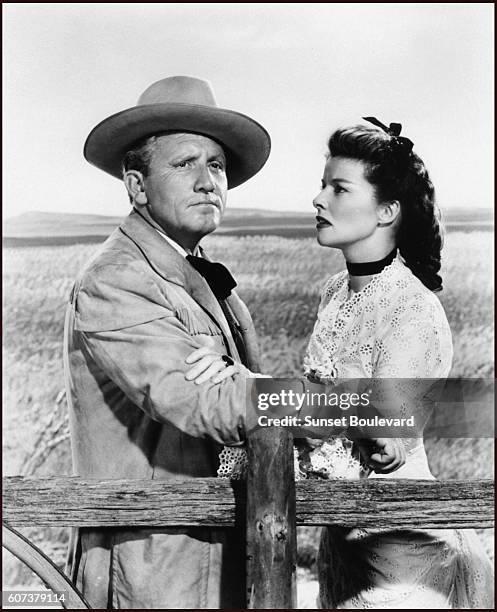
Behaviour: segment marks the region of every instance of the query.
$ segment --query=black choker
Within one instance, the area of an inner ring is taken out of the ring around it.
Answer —
[[[347,270],[351,276],[365,276],[377,274],[379,273],[395,259],[397,252],[397,246],[384,258],[378,261],[371,262],[357,263],[346,262]]]

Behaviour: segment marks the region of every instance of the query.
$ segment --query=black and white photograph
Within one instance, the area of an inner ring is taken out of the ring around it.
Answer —
[[[494,3],[25,3],[3,3],[3,552],[2,601],[3,609],[494,609]]]

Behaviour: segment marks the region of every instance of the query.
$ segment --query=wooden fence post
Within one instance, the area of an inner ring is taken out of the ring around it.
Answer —
[[[247,443],[248,460],[247,493],[247,581],[248,609],[291,609],[296,607],[296,511],[293,457],[293,437],[283,428],[265,428],[254,431],[249,437]]]

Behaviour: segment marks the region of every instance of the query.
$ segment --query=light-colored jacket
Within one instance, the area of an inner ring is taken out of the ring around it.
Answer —
[[[134,210],[106,241],[75,282],[66,318],[64,359],[69,405],[74,474],[88,478],[161,479],[216,476],[221,445],[241,445],[245,434],[245,381],[239,373],[217,385],[208,382],[200,385],[185,380],[186,356],[201,346],[198,335],[210,335],[214,340],[214,349],[239,359],[224,313],[203,277],[157,233],[147,220]],[[68,571],[93,608],[208,608],[245,607],[244,564],[243,541],[235,530],[193,528],[180,530],[131,528],[83,529],[76,534]],[[247,354],[247,366],[254,371],[258,370],[255,330],[246,307],[234,293],[226,300],[241,330]]]

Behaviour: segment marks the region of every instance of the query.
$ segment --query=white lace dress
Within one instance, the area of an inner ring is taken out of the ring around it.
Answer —
[[[473,530],[404,530],[323,528],[318,560],[320,587],[320,604],[322,608],[347,609],[493,608],[493,576],[491,564]],[[333,276],[324,287],[317,318],[304,361],[305,373],[333,385],[334,378],[446,378],[449,372],[452,358],[451,334],[445,314],[438,298],[421,283],[399,259],[395,259],[360,292],[349,297],[348,276],[346,271]],[[398,478],[433,479],[421,439],[405,439],[407,459],[405,466],[388,475],[369,474],[362,466],[350,440],[333,438],[310,454],[320,458],[313,463],[329,478]]]

